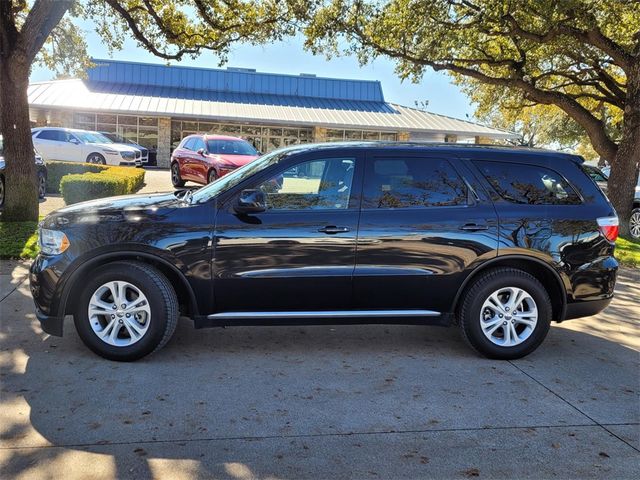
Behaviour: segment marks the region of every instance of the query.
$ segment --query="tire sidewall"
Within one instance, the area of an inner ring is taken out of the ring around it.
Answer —
[[[86,345],[95,353],[110,360],[127,361],[137,360],[153,352],[162,340],[168,322],[166,310],[165,300],[148,274],[144,270],[129,266],[118,265],[118,271],[108,268],[102,269],[88,281],[80,296],[78,307],[74,315],[74,321],[78,334]],[[130,346],[122,347],[112,346],[99,339],[90,324],[88,316],[88,305],[91,297],[98,288],[104,284],[113,280],[124,281],[132,284],[142,291],[148,300],[151,313],[149,328],[143,338]]]
[[[172,183],[174,187],[179,187],[183,185],[182,177],[181,177],[179,164],[175,162],[171,165],[171,177]],[[174,178],[174,174],[175,172],[175,177],[177,177],[178,178]]]
[[[543,286],[534,279],[524,276],[508,275],[508,277],[501,275],[484,282],[478,289],[472,289],[473,295],[466,310],[466,318],[461,319],[468,339],[476,349],[490,358],[503,359],[513,359],[520,358],[534,351],[542,342],[549,331],[552,313],[549,297]],[[538,312],[537,324],[532,334],[521,344],[511,347],[504,347],[494,344],[487,338],[482,330],[480,322],[480,315],[482,307],[487,298],[495,291],[506,287],[515,287],[523,289],[534,299]]]

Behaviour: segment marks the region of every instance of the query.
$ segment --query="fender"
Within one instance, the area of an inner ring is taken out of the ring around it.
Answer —
[[[542,266],[552,274],[561,290],[561,309],[558,321],[562,321],[566,317],[567,303],[567,292],[565,284],[557,271],[548,263],[534,256],[518,254],[506,254],[490,259],[473,269],[462,283],[457,292],[454,298],[452,312],[455,313],[461,296],[468,284],[481,272],[491,267],[495,264],[510,260],[521,260],[534,262]]]
[[[63,285],[57,310],[63,317],[66,312],[66,307],[69,296],[75,284],[82,276],[86,272],[98,264],[110,259],[119,260],[140,257],[159,263],[168,268],[177,275],[189,296],[189,304],[192,316],[196,317],[200,316],[194,292],[184,273],[173,264],[161,256],[136,250],[118,250],[98,255],[83,263],[71,273]]]

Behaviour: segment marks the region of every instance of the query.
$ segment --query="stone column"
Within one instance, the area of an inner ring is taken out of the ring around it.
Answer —
[[[475,139],[475,143],[478,144],[492,144],[494,143],[492,139],[488,137],[478,136],[476,136]]]
[[[445,142],[450,143],[457,143],[458,139],[457,135],[451,134],[447,134],[445,137]]]
[[[313,130],[313,142],[316,143],[322,143],[326,142],[326,139],[327,129],[323,127],[314,127]]]
[[[169,168],[170,164],[171,146],[171,117],[160,117],[158,120],[158,136],[157,159],[157,166],[163,168]]]
[[[406,142],[410,141],[410,132],[398,132],[397,136],[397,140],[401,142]]]

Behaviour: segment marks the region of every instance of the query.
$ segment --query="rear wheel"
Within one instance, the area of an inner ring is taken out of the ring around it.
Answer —
[[[107,164],[104,156],[98,153],[92,153],[88,155],[87,159],[87,163],[103,165]]]
[[[208,173],[207,178],[207,182],[208,184],[214,182],[217,178],[217,176],[215,170],[210,170]]]
[[[38,175],[38,195],[39,199],[44,199],[46,195],[46,177],[44,173],[40,172]]]
[[[523,271],[510,268],[498,268],[480,275],[465,292],[459,312],[460,327],[467,342],[477,351],[487,357],[498,359],[515,359],[523,357],[534,351],[544,340],[550,327],[552,312],[551,301],[545,288],[535,277]]]
[[[640,239],[640,208],[635,208],[632,212],[630,218],[629,227],[630,235],[635,239]]]
[[[174,162],[171,166],[171,177],[172,185],[175,187],[182,187],[186,184],[185,183],[182,179],[180,174],[180,170],[179,166],[177,162]]]
[[[178,303],[176,294],[168,280],[156,269],[146,264],[134,262],[115,262],[98,268],[93,271],[80,296],[77,310],[74,315],[74,322],[79,335],[87,347],[104,358],[119,361],[131,361],[139,359],[159,349],[169,341],[175,329],[178,318]]]

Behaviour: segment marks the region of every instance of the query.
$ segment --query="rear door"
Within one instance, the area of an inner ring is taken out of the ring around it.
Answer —
[[[41,130],[34,136],[33,141],[35,148],[46,161],[57,160],[64,160],[60,147],[63,139],[63,131],[56,129],[49,129],[45,130]]]
[[[362,206],[357,245],[356,267],[354,275],[354,293],[355,309],[426,309],[440,312],[448,311],[458,288],[472,267],[482,260],[496,255],[498,244],[498,223],[494,207],[474,177],[454,159],[444,158],[436,154],[394,151],[390,153],[370,154],[366,159]]]

